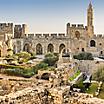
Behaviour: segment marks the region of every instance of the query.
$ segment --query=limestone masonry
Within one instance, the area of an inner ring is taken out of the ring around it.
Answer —
[[[1,38],[0,45],[0,56],[5,56],[7,53],[7,49],[13,49],[13,52],[16,53],[22,51],[26,51],[31,53],[35,53],[36,55],[40,55],[45,54],[48,52],[60,53],[63,48],[66,48],[68,51],[74,53],[72,54],[77,54],[81,52],[90,52],[95,56],[97,56],[104,55],[104,36],[99,34],[97,35],[94,34],[93,16],[93,8],[91,3],[90,3],[87,10],[87,26],[85,26],[82,24],[73,24],[67,23],[66,28],[66,33],[61,33],[39,34],[30,34],[28,33],[28,29],[26,24],[18,25],[13,25],[13,23],[1,23],[0,26],[0,40]]]

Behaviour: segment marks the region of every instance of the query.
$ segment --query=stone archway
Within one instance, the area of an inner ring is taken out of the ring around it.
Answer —
[[[90,47],[96,47],[96,43],[95,40],[91,40],[90,43]]]
[[[69,57],[68,55],[69,58],[66,59],[68,59],[67,62],[71,61],[72,59],[71,49],[63,48],[61,51],[61,53],[59,55],[58,65],[57,63],[58,67],[62,64],[64,63],[63,58],[63,52],[68,53],[69,53]]]
[[[49,73],[43,73],[41,77],[41,79],[45,80],[49,80],[49,78],[51,74]]]
[[[53,53],[54,52],[54,48],[53,44],[49,44],[47,50],[47,52],[49,52]]]
[[[41,44],[40,43],[36,45],[36,54],[38,55],[42,55],[43,53],[43,49]]]
[[[80,37],[80,32],[78,31],[75,32],[75,36],[78,40]]]
[[[85,50],[86,49],[82,48],[82,52],[85,52]]]
[[[100,51],[100,55],[103,55],[103,51]]]
[[[59,53],[61,53],[62,49],[63,51],[64,54],[65,50],[63,50],[65,47],[65,45],[64,44],[60,44],[59,49]]]
[[[30,52],[30,44],[28,43],[27,42],[24,46],[23,51]]]

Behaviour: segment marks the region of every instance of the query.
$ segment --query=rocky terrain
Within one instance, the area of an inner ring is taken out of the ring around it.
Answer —
[[[13,76],[13,80],[11,77],[9,80],[4,79],[0,80],[0,104],[104,104],[104,100],[103,100],[96,98],[95,98],[91,95],[83,93],[74,92],[70,90],[70,86],[68,85],[57,86],[55,87],[52,82],[51,84],[50,81],[41,80],[37,80],[34,78],[30,80],[24,80],[20,78],[20,80],[18,77],[17,81]]]

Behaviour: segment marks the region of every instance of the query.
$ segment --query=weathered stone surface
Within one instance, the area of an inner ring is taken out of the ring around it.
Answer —
[[[25,103],[30,104],[104,104],[104,100],[96,98],[93,98],[93,96],[88,94],[80,93],[70,92],[70,86],[56,87],[57,88],[45,89],[45,88],[41,86],[36,86],[38,87],[29,87],[24,89],[20,91],[16,91],[15,93],[11,93],[7,95],[3,96],[0,96],[0,104],[27,104]]]

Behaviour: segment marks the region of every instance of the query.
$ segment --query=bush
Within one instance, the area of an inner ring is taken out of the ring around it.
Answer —
[[[93,75],[93,79],[100,82],[100,81],[104,82],[104,67],[102,67],[98,69],[97,70]]]
[[[32,67],[34,68],[32,68],[35,74],[39,73],[38,72],[38,70],[42,69],[40,70],[46,70],[48,68],[48,64],[44,63],[45,62],[41,62],[35,66]]]
[[[27,68],[19,66],[10,65],[6,65],[0,64],[0,69],[2,69],[2,68],[6,70],[1,71],[5,74],[15,76],[28,77],[26,78],[31,77],[35,74],[32,68],[27,69]]]
[[[76,88],[81,89],[81,92],[85,92],[86,88],[84,84],[83,83],[83,78],[81,78],[81,79],[77,81],[77,83],[73,85],[73,88]]]
[[[6,69],[6,71],[5,69],[3,73],[9,75],[13,76],[17,76],[29,78],[33,76],[34,74],[33,70],[29,69]]]
[[[84,52],[82,53],[77,54],[79,55],[74,55],[73,57],[74,59],[83,60],[93,60],[93,57],[91,53],[88,53]]]
[[[58,62],[58,54],[57,56],[52,53],[49,53],[45,55],[45,57],[44,62],[48,64],[48,66],[54,66],[56,62],[57,60]]]
[[[21,63],[21,61],[24,62],[28,61],[31,57],[31,54],[27,52],[19,52],[21,53],[17,53],[16,56],[18,56],[18,59]]]
[[[25,69],[25,68],[21,66],[17,66],[4,64],[0,64],[0,69],[3,69],[1,68],[6,69]]]

